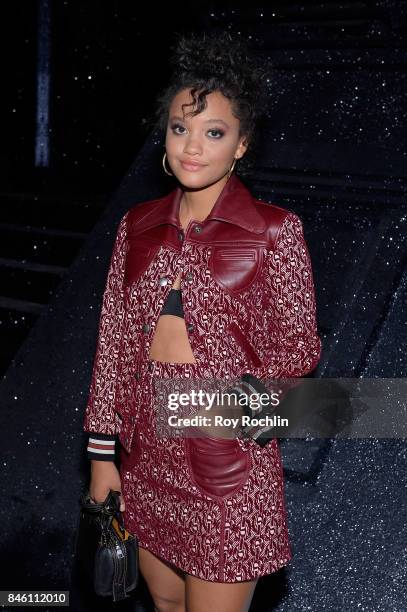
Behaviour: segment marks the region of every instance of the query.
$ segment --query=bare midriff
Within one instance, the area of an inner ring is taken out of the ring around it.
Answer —
[[[149,354],[149,358],[157,361],[176,363],[197,363],[191,348],[184,318],[169,314],[159,315]],[[181,279],[181,271],[172,285],[172,289],[180,289]],[[185,232],[190,220],[190,219],[181,218],[181,226]]]
[[[158,361],[177,363],[197,363],[191,348],[184,318],[178,316],[167,314],[159,316],[149,353],[149,358]],[[181,273],[179,273],[172,287],[174,289],[180,289]]]

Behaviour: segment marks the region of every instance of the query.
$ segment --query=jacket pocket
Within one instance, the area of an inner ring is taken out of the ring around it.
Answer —
[[[219,439],[204,435],[200,437],[189,437],[185,439],[188,465],[190,476],[192,480],[200,490],[210,496],[218,498],[225,498],[234,494],[246,483],[251,463],[250,454],[242,450],[236,439]]]
[[[263,363],[258,354],[252,345],[248,340],[246,336],[241,330],[237,324],[233,320],[228,327],[228,330],[242,349],[251,362],[255,367],[260,367]]]
[[[243,246],[239,248],[234,248],[224,245],[215,245],[212,249],[212,253],[209,262],[209,266],[214,280],[221,286],[229,292],[234,293],[248,288],[256,279],[262,267],[263,261],[263,248],[252,246]]]
[[[124,280],[124,284],[127,286],[138,280],[148,267],[158,252],[161,245],[151,240],[146,239],[142,237],[129,238],[129,247],[126,256]]]

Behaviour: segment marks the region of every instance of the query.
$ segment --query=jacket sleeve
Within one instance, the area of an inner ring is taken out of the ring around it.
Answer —
[[[116,439],[120,431],[121,420],[115,409],[115,402],[117,387],[119,383],[119,372],[118,372],[123,321],[125,316],[123,283],[126,252],[127,224],[129,211],[127,211],[120,221],[116,236],[110,261],[107,279],[103,295],[99,323],[98,337],[92,372],[89,395],[83,422],[83,430],[90,434],[88,449],[88,458],[105,460],[111,459],[114,454],[114,448],[112,444]]]
[[[269,334],[271,350],[265,362],[259,367],[251,368],[250,373],[260,379],[301,377],[313,370],[319,361],[321,354],[321,341],[317,331],[315,294],[310,256],[304,237],[302,222],[295,213],[290,210],[284,218],[276,240],[274,251],[269,253],[265,290],[267,311],[265,317]]]

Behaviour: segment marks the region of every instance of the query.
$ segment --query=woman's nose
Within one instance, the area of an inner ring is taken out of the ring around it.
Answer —
[[[193,137],[189,137],[186,142],[184,149],[184,153],[188,155],[200,155],[202,152],[202,147],[197,138]]]

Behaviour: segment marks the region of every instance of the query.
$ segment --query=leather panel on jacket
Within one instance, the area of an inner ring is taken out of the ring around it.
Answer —
[[[250,466],[250,457],[249,453],[242,451],[236,439],[221,439],[206,435],[185,438],[186,451],[191,477],[197,486],[206,493],[211,496],[224,498],[234,494],[246,481]]]
[[[178,209],[182,193],[179,188],[162,198],[134,206],[123,217],[119,225],[102,302],[98,339],[92,375],[91,388],[84,418],[84,431],[118,435],[126,447],[130,450],[137,415],[138,371],[147,358],[161,309],[180,270],[185,323],[192,351],[198,364],[210,369],[214,378],[228,379],[249,372],[260,379],[304,376],[316,366],[320,358],[321,342],[317,332],[315,298],[311,263],[300,218],[294,212],[255,199],[236,176],[232,175],[208,217],[202,222],[191,221],[184,235],[179,224]]]

